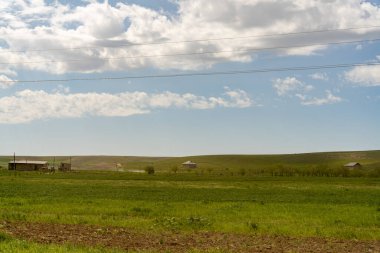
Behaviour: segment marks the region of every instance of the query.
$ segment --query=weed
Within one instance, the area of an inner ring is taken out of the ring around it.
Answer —
[[[145,216],[149,215],[152,211],[153,210],[149,208],[137,207],[133,207],[131,210],[132,214],[138,215]]]
[[[259,229],[259,225],[258,224],[251,221],[247,222],[247,224],[248,228],[252,231],[257,231]]]
[[[3,242],[10,240],[10,237],[6,234],[0,232],[0,243]]]
[[[25,214],[17,212],[11,212],[7,213],[3,213],[2,215],[2,219],[5,220],[11,220],[22,221],[26,221],[26,217],[27,218]]]
[[[155,225],[161,227],[172,230],[188,229],[193,230],[197,230],[212,226],[211,225],[211,223],[207,218],[194,216],[191,216],[187,218],[165,217],[160,219],[156,219],[156,221]]]

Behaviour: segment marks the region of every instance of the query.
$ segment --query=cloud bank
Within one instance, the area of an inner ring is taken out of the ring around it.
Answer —
[[[239,89],[233,90],[226,88],[226,92],[222,96],[216,97],[209,97],[199,96],[189,93],[181,94],[169,92],[157,93],[150,94],[145,92],[127,92],[115,94],[105,93],[67,93],[67,91],[57,91],[54,93],[50,93],[40,90],[35,91],[29,90],[25,90],[18,92],[13,96],[9,96],[0,98],[0,124],[10,124],[25,123],[37,120],[42,120],[56,118],[78,118],[92,116],[115,117],[126,117],[141,114],[147,114],[156,109],[165,109],[172,108],[201,110],[218,108],[245,108],[253,106],[254,103],[245,91]]]
[[[379,33],[379,29],[356,30],[286,36],[251,37],[246,39],[228,40],[201,41],[190,43],[175,43],[125,47],[117,46],[151,42],[185,41],[209,38],[232,37],[240,37],[265,34],[290,33],[314,30],[336,29],[379,25],[380,21],[380,7],[367,1],[357,0],[336,0],[322,1],[286,0],[282,1],[266,0],[222,0],[216,1],[194,0],[178,0],[174,2],[178,8],[177,13],[170,13],[120,1],[113,5],[96,1],[83,1],[80,7],[57,2],[49,4],[41,0],[22,1],[18,0],[0,0],[0,62],[8,62],[3,73],[20,69],[37,70],[57,74],[72,72],[87,73],[128,70],[138,68],[151,67],[159,69],[197,70],[211,67],[219,62],[248,62],[255,59],[255,54],[247,52],[229,52],[190,56],[158,57],[160,55],[242,50],[257,47],[270,47],[372,38]],[[328,48],[324,46],[311,46],[302,48],[280,50],[273,52],[278,55],[309,55]],[[36,48],[43,49],[52,48],[81,48],[83,49],[17,52],[13,50],[30,50]],[[135,58],[137,56],[157,56]],[[74,59],[81,61],[70,61]]]

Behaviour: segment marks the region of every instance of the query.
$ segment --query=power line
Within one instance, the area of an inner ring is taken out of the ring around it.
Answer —
[[[325,65],[303,66],[290,67],[276,68],[254,69],[242,70],[222,71],[208,72],[186,73],[155,75],[128,76],[112,77],[83,78],[57,79],[26,80],[2,81],[4,83],[35,83],[58,82],[83,81],[110,81],[114,80],[137,79],[160,78],[188,77],[195,76],[203,76],[226,75],[251,74],[260,73],[278,72],[295,71],[317,70],[322,69],[326,69],[347,68],[351,67],[374,66],[380,66],[380,62],[376,62],[374,63],[353,63],[343,64]]]
[[[201,52],[182,53],[172,54],[150,55],[125,56],[115,57],[109,57],[97,58],[97,60],[117,60],[127,59],[150,58],[166,57],[183,56],[187,56],[202,55],[211,54],[232,53],[236,52],[238,53],[251,52],[276,50],[293,48],[297,48],[315,46],[334,45],[347,44],[351,44],[367,42],[371,42],[380,41],[379,37],[374,39],[361,40],[351,41],[344,41],[336,42],[320,43],[308,44],[294,45],[275,47],[253,48],[234,50],[209,51]],[[51,63],[74,62],[82,62],[86,60],[80,59],[69,59],[67,60],[49,60],[39,61],[17,62],[0,62],[0,65],[30,64]],[[88,60],[93,60],[92,58]]]
[[[132,43],[115,45],[105,46],[96,46],[74,47],[51,48],[43,49],[38,49],[16,50],[6,50],[0,51],[0,53],[5,53],[10,52],[14,53],[31,52],[38,52],[55,51],[76,50],[87,49],[110,48],[135,47],[134,46],[156,45],[171,44],[187,43],[200,42],[215,41],[224,40],[233,40],[254,38],[269,37],[284,36],[306,34],[319,33],[339,31],[345,31],[367,29],[380,28],[380,24],[379,26],[371,26],[355,27],[347,28],[327,29],[321,30],[307,31],[284,33],[270,34],[252,35],[236,37],[226,37],[203,39],[190,40],[174,41],[158,41],[154,42]]]

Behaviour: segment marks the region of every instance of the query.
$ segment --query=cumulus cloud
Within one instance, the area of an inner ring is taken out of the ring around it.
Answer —
[[[175,43],[125,47],[117,46],[151,42],[182,41],[223,37],[241,37],[255,35],[283,33],[293,33],[304,31],[379,25],[380,19],[380,9],[376,4],[360,0],[299,1],[289,0],[280,1],[269,0],[222,0],[216,1],[194,0],[181,0],[173,1],[178,7],[178,13],[169,13],[119,1],[114,5],[92,1],[84,1],[79,7],[55,1],[52,5],[43,0],[21,1],[0,0],[0,37],[3,42],[0,47],[0,62],[12,62],[8,68],[46,71],[51,73],[62,74],[69,72],[87,73],[126,70],[135,68],[150,67],[161,69],[171,69],[192,70],[211,67],[219,62],[247,62],[256,59],[254,55],[243,50],[255,47],[274,47],[291,45],[325,43],[333,41],[356,40],[366,38],[374,38],[379,33],[379,29],[351,30],[323,33],[282,36],[251,37],[246,39],[228,40],[199,41],[192,43]],[[280,55],[306,55],[325,50],[327,46],[311,46],[302,48],[277,50],[273,53]],[[59,48],[85,48],[80,50],[15,52],[10,50],[21,50]],[[159,57],[161,55],[224,51],[224,53],[213,53],[193,56]],[[155,57],[133,57],[146,55]],[[80,59],[80,61],[69,61],[73,59]]]
[[[223,96],[215,97],[209,97],[199,96],[189,93],[181,94],[169,92],[157,93],[150,94],[145,92],[127,92],[115,94],[105,93],[67,93],[59,91],[52,93],[40,90],[35,91],[29,90],[25,90],[18,92],[13,96],[8,96],[0,98],[0,124],[12,124],[29,122],[41,119],[64,118],[76,118],[92,116],[115,117],[126,117],[134,115],[150,113],[152,110],[170,108],[195,109],[211,109],[219,107],[224,108],[245,108],[255,105],[244,90],[233,90],[227,89]]]
[[[363,45],[360,44],[356,46],[355,49],[355,50],[360,51],[363,49]]]
[[[328,75],[325,73],[313,73],[315,74],[311,74],[310,77],[315,80],[328,81],[329,79]]]
[[[280,78],[273,81],[273,86],[279,96],[295,97],[299,99],[302,105],[311,106],[318,106],[338,103],[342,101],[342,98],[334,95],[330,90],[326,90],[326,96],[321,98],[319,97],[314,97],[310,95],[310,91],[314,89],[314,86],[308,85],[294,77],[287,77],[282,79]],[[319,80],[327,78],[324,74],[320,73],[316,73],[310,76],[313,78]]]
[[[358,66],[360,67],[356,67],[349,71],[345,73],[345,76],[346,80],[361,86],[380,86],[380,66]]]
[[[321,98],[311,97],[308,96],[303,94],[296,94],[296,98],[297,97],[301,100],[301,104],[307,106],[319,106],[331,104],[335,104],[341,102],[343,99],[340,97],[333,95],[331,91],[327,90],[326,91],[326,96]]]
[[[15,80],[12,79],[5,75],[0,75],[0,89],[6,89],[14,85],[15,84]]]
[[[279,78],[274,80],[273,82],[273,86],[279,96],[291,95],[295,92],[307,92],[315,88],[311,85],[307,85],[301,81],[294,77],[287,77],[283,79]]]

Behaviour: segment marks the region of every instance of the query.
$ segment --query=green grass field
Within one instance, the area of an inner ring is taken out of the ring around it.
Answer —
[[[174,157],[175,162],[168,162],[168,158],[156,159],[153,165],[158,168],[155,175],[122,172],[102,171],[78,171],[67,173],[44,174],[37,172],[17,172],[0,170],[0,223],[4,221],[15,222],[61,224],[87,224],[129,228],[144,233],[145,231],[185,233],[208,231],[231,233],[290,236],[299,238],[310,237],[367,240],[380,240],[380,177],[305,177],[301,176],[279,177],[251,174],[248,166],[250,159],[259,159],[259,157],[246,157],[240,162],[234,157],[219,158],[218,161],[229,166],[229,170],[223,169],[208,171],[181,171],[174,173],[161,167],[165,163],[169,168],[183,159]],[[0,252],[117,252],[110,249],[73,247],[69,245],[60,246],[35,244],[12,238],[0,234]],[[365,164],[376,164],[379,152],[375,152],[365,160],[355,159]],[[289,165],[297,163],[305,165],[305,158],[293,157],[293,161],[287,160]],[[236,173],[241,165],[247,169],[247,173],[242,174]],[[144,162],[133,168],[143,168]],[[273,162],[286,164],[282,159]],[[333,164],[320,160],[317,164],[324,163]]]

